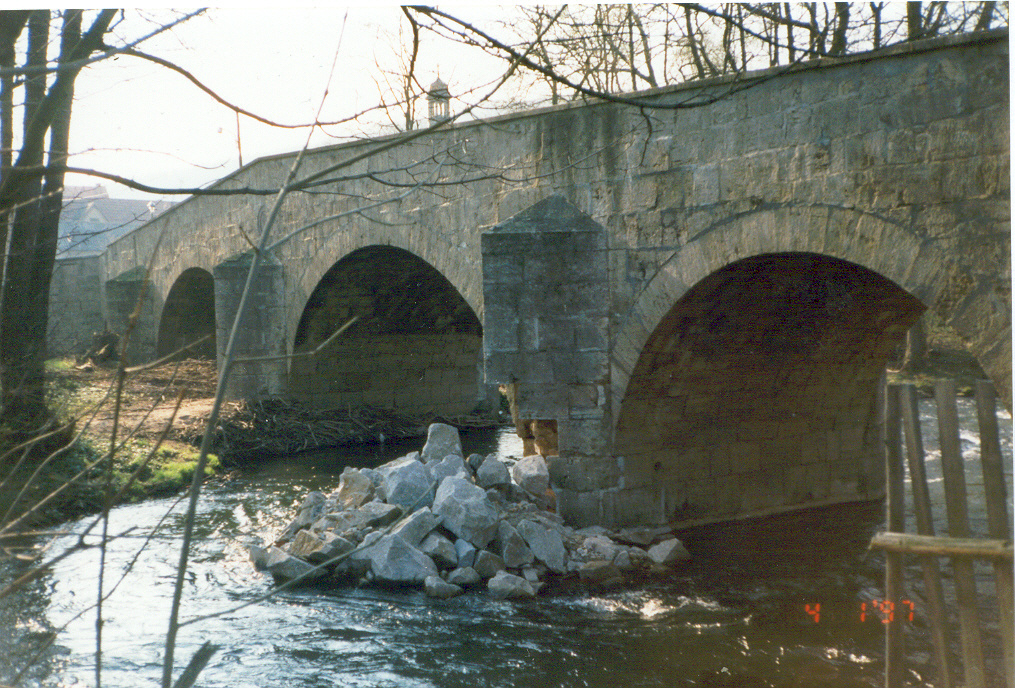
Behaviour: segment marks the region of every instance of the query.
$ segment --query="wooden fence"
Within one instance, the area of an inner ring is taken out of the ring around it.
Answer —
[[[987,532],[976,538],[970,528],[965,467],[961,452],[955,382],[945,381],[935,386],[947,535],[936,535],[919,419],[918,399],[912,385],[890,385],[886,394],[885,425],[887,452],[887,531],[874,536],[870,546],[886,551],[886,600],[906,600],[903,588],[903,556],[915,555],[921,565],[929,622],[938,673],[935,685],[945,688],[986,688],[995,684],[1015,688],[1015,660],[1013,656],[1013,560],[1005,481],[996,414],[996,400],[992,385],[984,380],[976,385],[976,398],[987,527]],[[984,607],[997,609],[1004,677],[989,676],[984,655],[979,596],[974,570],[975,559],[987,560],[993,567],[996,600],[987,600]],[[886,686],[893,688],[904,685],[904,652],[902,623],[887,623],[886,628]],[[939,559],[950,558],[959,636],[961,666],[957,666],[947,648],[955,630],[950,605],[946,605]],[[904,456],[909,469],[917,533],[905,532]]]

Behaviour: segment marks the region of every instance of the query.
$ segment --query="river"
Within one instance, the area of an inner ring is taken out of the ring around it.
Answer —
[[[443,686],[680,686],[786,688],[797,686],[862,687],[883,685],[883,626],[871,604],[883,596],[882,558],[865,547],[883,520],[879,503],[842,506],[741,523],[701,528],[682,534],[694,561],[665,578],[645,581],[626,589],[596,594],[566,586],[527,602],[497,602],[480,593],[445,601],[430,600],[420,592],[375,589],[299,589],[238,609],[234,607],[268,592],[272,581],[250,568],[244,547],[270,537],[309,489],[332,489],[345,465],[372,465],[418,448],[417,443],[318,452],[268,463],[208,486],[201,501],[196,543],[187,575],[182,618],[221,613],[182,628],[176,658],[183,664],[205,640],[220,646],[198,682],[207,687]],[[115,508],[108,532],[119,535],[106,550],[102,636],[102,686],[158,686],[184,508],[174,497]],[[24,666],[30,665],[19,686],[95,686],[98,548],[88,548],[59,563],[49,574],[0,602],[0,685],[12,683]],[[934,670],[919,590],[920,570],[912,565],[907,571],[914,601],[913,621],[905,620],[910,647],[907,674],[911,686],[926,685]],[[471,432],[462,438],[465,451],[518,456],[521,444],[509,431]],[[978,471],[973,403],[961,399],[964,457]],[[1000,420],[1011,492],[1011,416],[1001,411]],[[937,457],[933,424],[925,422],[925,440],[931,472]],[[8,559],[0,563],[0,581],[8,580],[26,565]],[[54,554],[78,540],[69,534],[49,545]],[[67,524],[70,533],[79,533],[92,519]]]

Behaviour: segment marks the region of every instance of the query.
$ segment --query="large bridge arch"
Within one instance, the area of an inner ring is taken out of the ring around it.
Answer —
[[[879,439],[878,378],[888,356],[920,313],[929,306],[956,328],[1010,401],[1010,359],[996,352],[1010,346],[1010,320],[1005,313],[980,329],[968,327],[962,314],[991,307],[1005,287],[988,276],[971,277],[926,240],[900,224],[847,208],[763,209],[717,222],[680,247],[647,285],[624,324],[612,338],[611,369],[614,454],[623,476],[617,493],[603,504],[618,522],[713,520],[764,513],[802,506],[881,496],[883,473]],[[740,403],[742,394],[754,396],[750,408]]]
[[[716,271],[739,260],[759,255],[796,252],[817,254],[846,261],[866,268],[899,286],[953,326],[995,384],[1000,397],[1012,404],[1010,304],[1005,304],[1010,285],[1002,284],[1003,274],[974,275],[936,248],[931,240],[910,230],[906,225],[875,214],[847,208],[814,205],[759,210],[726,218],[705,228],[672,255],[642,291],[614,339],[615,344],[611,357],[612,405],[615,423],[634,367],[650,335],[673,306],[694,285]]]
[[[883,492],[882,439],[879,434],[879,383],[886,361],[925,308],[920,301],[890,281],[859,265],[814,253],[759,254],[722,267],[688,289],[656,326],[634,367],[619,410],[614,447],[624,459],[625,488],[655,490],[661,517],[678,521],[733,517],[789,507],[879,497]]]
[[[315,350],[355,315],[359,320],[313,356],[294,356],[290,367],[289,392],[295,399],[317,408],[366,405],[389,409],[404,414],[453,416],[471,412],[484,396],[481,372],[482,327],[474,310],[447,278],[427,261],[404,249],[383,245],[370,245],[348,252],[323,275],[303,306],[292,344],[294,355]]]

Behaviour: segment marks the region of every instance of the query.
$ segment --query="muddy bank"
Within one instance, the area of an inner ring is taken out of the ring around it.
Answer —
[[[503,424],[498,413],[480,412],[451,418],[434,415],[401,415],[388,410],[366,406],[316,410],[281,399],[274,398],[228,404],[216,426],[212,448],[223,460],[232,465],[241,465],[268,458],[340,446],[382,443],[386,441],[426,436],[428,425],[435,422],[450,424],[460,429],[496,427]],[[186,437],[196,444],[200,442],[202,429]]]

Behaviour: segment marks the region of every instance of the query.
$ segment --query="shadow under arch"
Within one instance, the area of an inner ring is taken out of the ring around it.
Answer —
[[[720,220],[702,230],[662,265],[638,297],[616,337],[611,357],[612,407],[615,427],[633,367],[654,328],[690,287],[721,267],[757,255],[792,252],[813,253],[846,261],[864,267],[899,286],[953,327],[994,383],[999,397],[1011,408],[1011,343],[1010,304],[999,314],[997,289],[1003,287],[1003,280],[992,281],[991,275],[971,275],[946,258],[932,242],[914,232],[907,223],[851,208],[809,205],[762,208]],[[988,327],[975,327],[989,321]]]
[[[407,415],[453,416],[471,412],[484,397],[481,368],[482,326],[474,311],[448,279],[423,259],[402,248],[375,245],[356,249],[338,261],[321,278],[302,311],[293,344],[294,354],[315,350],[348,320],[357,315],[357,322],[315,355],[294,358],[290,367],[289,390],[294,398],[315,408],[374,406]]]
[[[209,338],[180,355],[184,358],[216,359],[216,330],[214,278],[206,269],[194,267],[183,271],[168,292],[159,321],[156,351],[157,359],[168,355],[204,337]]]
[[[887,360],[925,308],[919,300],[886,278],[854,263],[812,253],[792,252],[759,255],[739,260],[710,273],[683,294],[654,328],[634,367],[619,410],[614,449],[624,459],[626,488],[655,490],[659,520],[682,522],[756,515],[799,506],[877,498],[883,495],[882,441],[879,432],[879,382]]]

